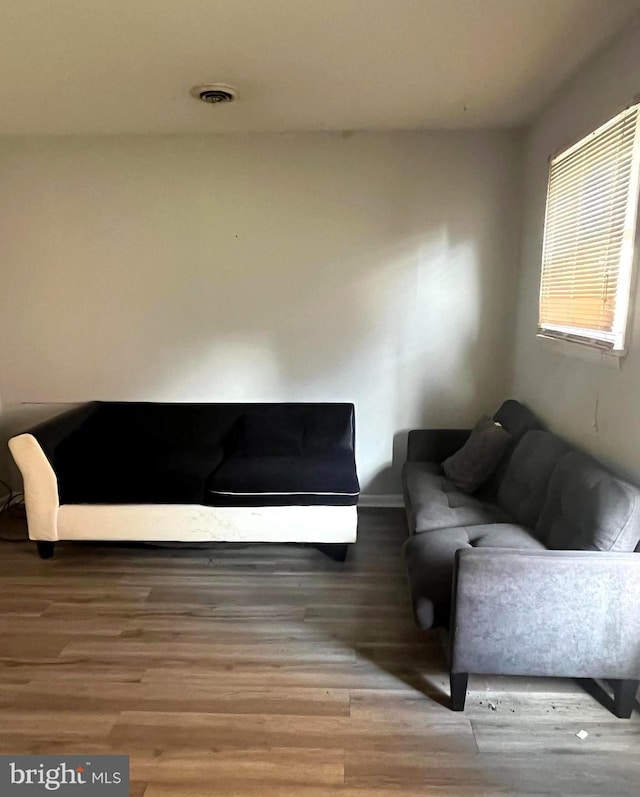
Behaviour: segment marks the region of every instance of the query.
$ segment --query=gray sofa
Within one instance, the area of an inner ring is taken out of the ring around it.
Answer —
[[[404,552],[415,619],[420,628],[444,627],[449,629],[452,709],[463,710],[469,673],[528,675],[605,679],[613,682],[613,711],[619,717],[630,717],[640,679],[640,557],[633,553],[640,551],[640,489],[616,477],[598,462],[542,428],[540,421],[524,406],[510,399],[493,416],[510,435],[506,452],[485,484],[471,495],[462,492],[445,476],[440,463],[465,444],[470,430],[415,430],[409,433],[407,461],[403,470],[404,498],[410,534]]]

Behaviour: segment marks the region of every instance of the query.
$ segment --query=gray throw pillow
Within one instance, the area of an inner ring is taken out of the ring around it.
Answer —
[[[502,426],[487,415],[483,415],[476,424],[469,438],[462,448],[442,463],[444,473],[461,492],[471,493],[478,489],[489,477],[499,463],[504,454],[510,439],[510,435]]]

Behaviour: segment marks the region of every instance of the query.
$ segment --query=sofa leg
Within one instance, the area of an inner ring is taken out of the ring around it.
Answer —
[[[614,714],[619,718],[627,719],[631,717],[636,698],[636,694],[640,683],[638,680],[617,680],[614,685]]]
[[[468,673],[456,673],[450,672],[450,686],[451,698],[450,707],[452,711],[464,711],[466,696],[468,681]]]
[[[42,559],[48,559],[53,557],[55,544],[54,542],[46,541],[38,541],[36,542],[38,553]]]
[[[346,560],[349,547],[349,543],[333,543],[329,544],[319,543],[315,547],[334,561],[339,562],[343,562]]]

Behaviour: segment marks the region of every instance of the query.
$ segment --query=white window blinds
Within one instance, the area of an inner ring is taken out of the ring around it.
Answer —
[[[637,208],[640,159],[640,104],[636,104],[551,160],[547,196],[539,311],[539,333],[567,338],[614,350],[623,350],[630,291]]]

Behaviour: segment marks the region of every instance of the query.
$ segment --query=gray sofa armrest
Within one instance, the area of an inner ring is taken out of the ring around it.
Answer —
[[[409,431],[407,450],[407,461],[418,461],[441,462],[461,448],[467,440],[471,433],[470,429],[418,429]]]
[[[640,679],[640,555],[632,553],[479,549],[457,550],[455,562],[451,624],[451,672],[621,679]]]

